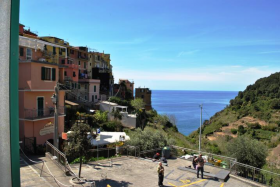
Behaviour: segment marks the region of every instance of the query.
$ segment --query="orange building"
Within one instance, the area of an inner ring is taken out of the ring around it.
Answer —
[[[145,108],[146,110],[150,110],[152,109],[151,100],[151,96],[152,92],[153,91],[149,90],[149,88],[136,88],[135,91],[136,89],[135,94],[135,98],[142,98],[145,104]]]

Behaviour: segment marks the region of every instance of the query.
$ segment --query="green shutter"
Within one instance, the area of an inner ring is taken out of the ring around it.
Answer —
[[[56,79],[56,69],[54,68],[52,68],[52,81],[55,81]]]
[[[41,70],[41,79],[44,80],[45,80],[45,67],[42,67]]]

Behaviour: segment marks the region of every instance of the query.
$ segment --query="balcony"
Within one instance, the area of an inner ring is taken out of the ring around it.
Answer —
[[[72,77],[68,76],[65,76],[64,79],[64,81],[72,81]]]
[[[78,55],[78,57],[79,59],[88,60],[88,57],[86,56]]]
[[[111,72],[109,68],[99,68],[99,73],[110,73]]]
[[[65,64],[63,65],[70,67],[68,68],[79,69],[79,65],[73,64]]]
[[[52,118],[54,117],[55,109],[54,107],[47,107],[49,108],[39,109],[24,109],[24,119],[34,121],[48,118]],[[58,106],[58,115],[65,115],[65,108],[64,106],[60,106],[59,108]]]

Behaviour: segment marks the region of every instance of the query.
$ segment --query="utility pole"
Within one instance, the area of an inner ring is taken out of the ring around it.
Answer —
[[[203,105],[202,104],[198,106],[201,108],[200,122],[200,128],[199,141],[199,154],[201,151],[201,135],[202,121],[202,113]]]
[[[54,133],[54,146],[59,149],[58,142],[59,142],[58,135],[58,115],[59,99],[59,86],[57,81],[55,88],[56,101],[55,106],[55,118]]]

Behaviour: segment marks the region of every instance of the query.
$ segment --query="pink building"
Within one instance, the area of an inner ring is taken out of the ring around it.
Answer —
[[[33,34],[32,38],[25,34],[21,34],[19,41],[19,112],[19,117],[20,139],[27,138],[35,138],[37,144],[44,144],[46,140],[53,139],[54,125],[54,105],[51,100],[51,96],[53,95],[55,86],[58,81],[64,81],[64,76],[62,72],[64,72],[64,68],[51,60],[47,60],[44,55],[44,48],[48,43],[37,39]],[[64,133],[64,118],[65,114],[64,105],[64,101],[65,91],[59,91],[59,106],[58,111],[59,115],[58,124],[59,137],[63,131]]]
[[[100,80],[96,79],[79,79],[79,85],[80,83],[79,89],[80,93],[80,97],[83,97],[83,99],[87,100],[87,101],[95,103],[96,101],[97,103],[100,98],[99,94],[100,92]]]

